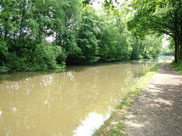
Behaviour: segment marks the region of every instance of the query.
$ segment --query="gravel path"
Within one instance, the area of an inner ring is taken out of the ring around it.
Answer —
[[[182,136],[182,76],[177,73],[174,69],[169,68],[169,64],[167,63],[168,64],[163,64],[159,69],[156,74],[151,81],[143,91],[141,96],[137,97],[131,109],[129,110],[128,115],[124,123],[126,127],[126,136]]]

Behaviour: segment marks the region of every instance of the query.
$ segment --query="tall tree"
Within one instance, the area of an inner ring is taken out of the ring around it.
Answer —
[[[182,1],[180,0],[154,0],[150,1],[146,0],[133,0],[131,6],[134,9],[135,13],[134,18],[130,21],[128,23],[129,28],[136,32],[136,33],[140,35],[142,34],[144,35],[150,33],[151,31],[160,33],[168,35],[172,37],[174,41],[175,45],[175,61],[177,62],[182,60],[182,37],[181,39],[182,33],[181,29],[182,27],[182,11],[181,13],[182,5]]]

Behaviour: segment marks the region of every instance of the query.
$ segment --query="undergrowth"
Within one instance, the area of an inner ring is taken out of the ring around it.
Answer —
[[[172,62],[170,66],[171,68],[175,68],[182,76],[182,62],[180,63]]]

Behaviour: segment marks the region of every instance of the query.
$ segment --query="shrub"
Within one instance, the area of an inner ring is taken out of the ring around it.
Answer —
[[[7,63],[3,66],[0,67],[0,72],[2,73],[10,71],[35,71],[53,69],[58,69],[62,68],[65,64],[66,55],[60,46],[53,45],[50,43],[46,41],[42,41],[41,43],[36,46],[35,47],[34,52],[33,50],[29,50],[25,48],[21,49],[19,54],[15,53],[17,52],[9,53],[7,59]]]
[[[37,45],[33,54],[34,58],[33,56],[33,67],[31,67],[35,70],[41,70],[56,69],[60,68],[60,66],[65,64],[64,61],[65,63],[66,56],[64,52],[60,46],[55,46],[50,43],[46,41],[42,41],[41,44]],[[60,64],[56,63],[59,62]]]

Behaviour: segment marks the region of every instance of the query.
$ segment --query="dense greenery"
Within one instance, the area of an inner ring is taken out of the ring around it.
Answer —
[[[156,32],[160,34],[165,34],[170,36],[173,40],[172,42],[175,49],[175,61],[177,62],[181,62],[182,60],[182,10],[182,1],[180,0],[133,0],[130,6],[132,7],[135,12],[134,17],[128,23],[129,28],[136,32],[138,36],[142,36],[146,34],[147,33],[151,33]]]
[[[160,57],[159,56],[161,52],[162,46],[162,37],[157,37],[157,35],[148,35],[143,38],[145,39],[134,38],[133,41],[134,42],[133,45],[133,51],[131,56],[133,60],[134,59],[145,58],[147,59]]]
[[[167,46],[163,48],[162,51],[162,55],[165,56],[174,56],[174,54],[173,50],[175,49],[171,48],[173,46]]]
[[[98,12],[95,11],[89,3],[89,1],[71,0],[1,0],[0,7],[0,72],[19,71],[31,71],[63,68],[67,64],[89,64],[101,61],[118,61],[143,58],[155,58],[160,55],[162,36],[157,35],[149,32],[148,35],[143,37],[136,35],[134,30],[128,31],[126,23],[122,18],[123,13],[118,10],[110,9],[109,3],[105,4],[105,8]],[[46,40],[52,38],[51,42]],[[133,24],[131,20],[130,24]]]
[[[42,70],[60,68],[64,62],[66,58],[66,54],[64,49],[62,45],[69,43],[61,43],[64,38],[64,41],[69,42],[65,37],[68,32],[68,26],[71,31],[75,25],[76,20],[74,17],[77,12],[77,5],[76,1],[66,0],[63,2],[48,0],[2,0],[0,7],[0,57],[0,72],[12,71],[33,70]],[[51,35],[56,35],[56,40],[52,43],[48,43],[45,38]]]

